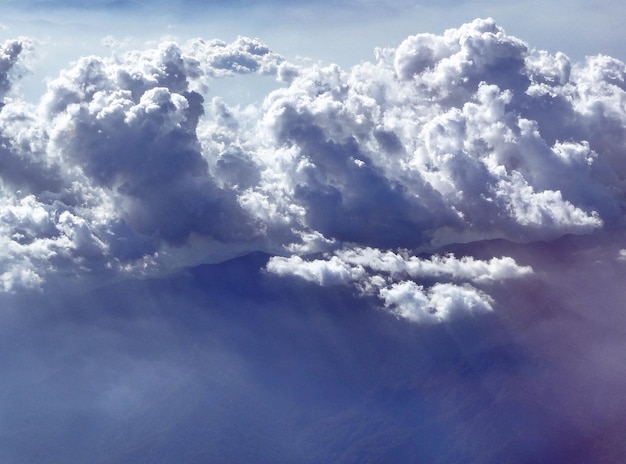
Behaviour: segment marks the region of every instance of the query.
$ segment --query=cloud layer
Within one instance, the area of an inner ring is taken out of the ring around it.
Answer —
[[[3,44],[0,80],[5,102],[0,115],[2,199],[0,240],[4,243],[0,266],[4,289],[41,284],[50,270],[74,273],[142,268],[187,254],[210,258],[220,250],[262,250],[274,253],[324,251],[342,246],[381,249],[430,249],[451,243],[494,238],[528,241],[623,227],[626,125],[626,66],[609,56],[595,56],[575,65],[564,55],[531,50],[526,43],[505,33],[492,19],[476,20],[438,36],[424,33],[409,37],[394,49],[376,49],[376,59],[345,70],[338,67],[288,63],[259,40],[240,37],[232,43],[196,39],[184,44],[164,43],[155,48],[106,58],[94,56],[82,58],[51,81],[37,106],[29,106],[10,90],[13,69],[25,44],[19,40]],[[210,92],[213,80],[249,73],[274,76],[284,84],[253,107],[232,106]]]

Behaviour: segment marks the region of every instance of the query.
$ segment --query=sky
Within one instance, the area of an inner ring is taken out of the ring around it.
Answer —
[[[626,73],[623,23],[626,13],[616,1],[533,2],[449,1],[238,2],[48,1],[4,1],[0,42],[0,461],[15,463],[247,462],[620,463],[626,452],[626,348],[623,281],[626,276]]]

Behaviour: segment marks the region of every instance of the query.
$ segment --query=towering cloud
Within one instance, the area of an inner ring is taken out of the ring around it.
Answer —
[[[491,19],[474,21],[440,35],[420,34],[408,38],[395,49],[377,49],[376,60],[344,70],[337,66],[291,65],[258,40],[241,37],[231,43],[197,39],[184,44],[164,43],[156,48],[107,58],[92,56],[81,59],[48,84],[48,89],[35,109],[15,97],[8,100],[0,113],[2,137],[2,239],[7,243],[1,265],[9,289],[14,274],[16,282],[40,282],[53,269],[82,270],[126,268],[151,260],[158,264],[161,249],[171,256],[193,244],[209,259],[217,243],[228,249],[258,249],[273,252],[329,251],[343,244],[384,249],[431,249],[450,243],[493,238],[521,241],[555,238],[567,233],[584,234],[600,228],[621,229],[626,166],[622,151],[626,137],[626,118],[622,102],[626,91],[624,63],[600,55],[574,66],[565,55],[531,50],[524,42],[508,35]],[[231,107],[217,96],[206,102],[214,78],[231,78],[242,73],[270,74],[284,83],[255,107]],[[4,95],[9,90],[11,69],[19,59],[22,42],[4,43],[1,76]]]
[[[185,53],[175,44],[167,43],[154,50],[135,52],[113,59],[90,56],[82,59],[51,82],[38,107],[34,109],[16,99],[8,103],[0,115],[5,143],[2,163],[3,207],[2,213],[7,256],[3,261],[5,288],[12,288],[14,283],[36,283],[42,280],[41,274],[60,265],[59,258],[64,257],[62,267],[77,272],[145,258],[155,253],[161,243],[182,245],[192,233],[224,241],[245,241],[259,234],[253,219],[243,212],[232,189],[219,187],[211,174],[196,132],[199,119],[204,112],[202,95],[190,87],[206,88],[206,79],[212,75],[225,76],[235,73],[274,72],[282,59],[256,40],[241,38],[232,43],[195,41],[189,43]],[[22,48],[21,42],[5,43],[2,86],[8,90],[10,67],[14,65]]]

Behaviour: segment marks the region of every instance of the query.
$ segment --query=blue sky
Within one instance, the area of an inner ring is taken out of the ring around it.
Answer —
[[[623,10],[616,2],[568,2],[317,2],[5,2],[0,45],[0,352],[0,403],[0,462],[117,462],[332,462],[619,463],[624,454],[626,330],[623,282],[626,272],[625,193],[626,99]]]

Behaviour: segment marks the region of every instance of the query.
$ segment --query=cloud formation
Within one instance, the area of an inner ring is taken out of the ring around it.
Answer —
[[[472,284],[485,284],[528,275],[534,272],[530,266],[519,266],[511,257],[493,258],[489,261],[477,260],[471,257],[457,258],[451,254],[444,256],[433,255],[428,259],[411,256],[405,251],[397,253],[371,248],[341,249],[323,259],[304,260],[300,256],[282,257],[272,257],[265,268],[272,274],[296,276],[323,286],[332,285],[353,285],[361,295],[375,295],[384,303],[384,307],[393,313],[414,322],[437,322],[446,320],[458,313],[478,313],[492,310],[492,297]]]
[[[289,63],[258,40],[241,37],[231,43],[197,38],[184,44],[164,43],[155,48],[106,57],[85,56],[52,80],[38,104],[32,107],[17,97],[6,98],[0,116],[2,199],[2,239],[6,244],[0,262],[5,288],[45,281],[47,272],[58,270],[75,274],[131,269],[191,255],[209,260],[254,249],[274,253],[328,251],[350,243],[362,249],[433,249],[451,243],[494,238],[522,241],[552,239],[569,233],[584,234],[601,229],[620,230],[623,226],[626,125],[626,68],[620,61],[604,56],[591,57],[583,64],[572,64],[564,54],[531,50],[526,43],[505,33],[492,19],[474,21],[440,35],[420,34],[406,38],[397,48],[376,50],[375,59],[346,70],[339,67]],[[210,92],[213,79],[235,79],[238,74],[272,75],[283,84],[254,106],[233,106]],[[22,41],[4,43],[1,82],[5,96],[12,81],[11,70],[20,59]]]
[[[199,119],[204,112],[202,95],[191,89],[192,84],[205,89],[208,76],[255,72],[274,72],[281,59],[256,40],[240,38],[233,43],[194,41],[188,44],[186,53],[177,44],[166,43],[153,50],[134,52],[115,58],[85,57],[52,81],[37,108],[30,108],[17,99],[6,104],[0,116],[5,140],[2,167],[4,239],[7,243],[2,263],[5,288],[12,288],[13,284],[42,282],[41,274],[56,267],[77,272],[140,260],[157,252],[160,243],[182,245],[192,233],[224,241],[244,241],[258,234],[251,218],[244,214],[232,189],[220,188],[209,172],[196,131]],[[5,43],[6,71],[3,75],[3,86],[9,86],[7,74],[22,48],[19,42]]]
[[[6,42],[0,129],[0,309],[0,391],[5,413],[0,429],[0,462],[141,462],[145,461],[396,462],[619,462],[624,453],[626,320],[623,309],[626,248],[624,229],[625,66],[604,55],[573,64],[565,55],[536,51],[489,20],[477,20],[441,35],[417,34],[392,49],[378,49],[373,60],[348,69],[285,60],[258,40],[165,42],[150,49],[81,58],[50,80],[40,101],[26,104],[16,84],[27,40]],[[274,79],[276,88],[246,106],[232,104],[219,88]]]

